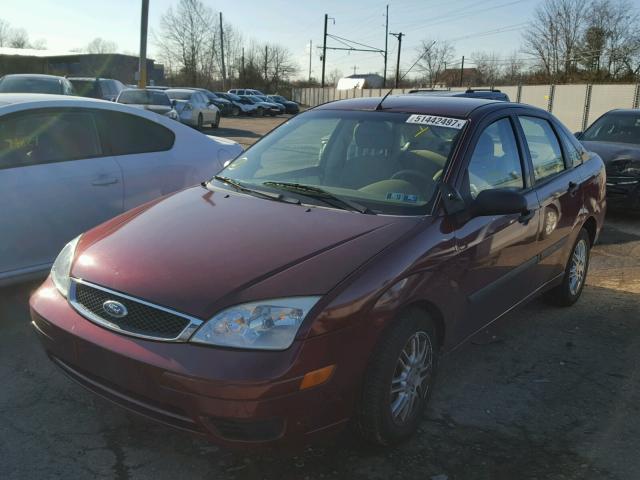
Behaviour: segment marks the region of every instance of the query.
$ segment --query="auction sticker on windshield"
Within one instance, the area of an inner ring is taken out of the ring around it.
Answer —
[[[406,123],[410,123],[428,125],[444,127],[458,129],[462,129],[468,120],[445,117],[435,116],[430,115],[412,114],[406,121]]]

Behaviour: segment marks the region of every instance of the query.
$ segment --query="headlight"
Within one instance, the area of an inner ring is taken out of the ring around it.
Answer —
[[[54,262],[50,274],[54,284],[60,293],[65,297],[67,297],[70,285],[70,271],[76,248],[80,235],[67,244],[61,251]]]
[[[261,301],[238,305],[227,309],[219,313],[203,325],[194,335],[191,340],[193,342],[230,347],[267,350],[284,350],[292,344],[300,326],[312,307],[316,304],[320,297],[295,297]]]

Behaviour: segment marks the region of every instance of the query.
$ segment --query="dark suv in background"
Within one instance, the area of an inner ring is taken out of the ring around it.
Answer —
[[[408,94],[434,95],[439,96],[456,97],[475,98],[493,100],[504,101],[508,102],[510,100],[507,94],[497,89],[472,89],[470,88],[465,91],[452,91],[446,90],[424,89],[418,89],[410,90]]]
[[[100,99],[111,101],[115,101],[120,92],[125,88],[124,84],[118,80],[105,78],[79,77],[68,77],[67,79],[72,83],[77,95],[85,97]]]

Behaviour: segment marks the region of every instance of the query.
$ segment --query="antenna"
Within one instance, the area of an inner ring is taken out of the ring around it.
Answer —
[[[385,99],[392,93],[393,89],[392,87],[382,98],[376,107],[375,110],[378,111],[383,109],[382,105]]]

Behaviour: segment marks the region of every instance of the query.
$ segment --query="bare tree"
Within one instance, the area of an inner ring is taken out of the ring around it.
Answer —
[[[588,14],[588,0],[545,0],[535,11],[533,19],[524,34],[524,45],[525,51],[536,58],[548,76],[566,79],[574,70],[584,27]]]
[[[274,44],[269,47],[270,52],[269,73],[270,71],[269,86],[269,90],[278,91],[283,82],[289,81],[290,78],[298,72],[299,68],[297,64],[293,61],[291,53],[286,47]]]
[[[501,60],[500,55],[494,52],[486,53],[488,52],[474,52],[471,56],[472,61],[474,62],[481,77],[481,84],[494,85],[501,72]]]
[[[11,29],[10,33],[8,45],[9,47],[23,49],[30,48],[29,38],[28,34],[24,28],[19,28],[15,29]]]
[[[332,70],[332,71],[328,73],[327,80],[328,85],[332,85],[336,86],[339,80],[344,76],[342,72],[338,69],[337,68]]]
[[[98,54],[115,53],[118,47],[116,43],[99,37],[95,37],[91,42],[90,41],[84,49],[87,53]]]
[[[9,43],[11,30],[10,23],[2,19],[0,19],[0,47],[6,47]]]
[[[512,84],[519,83],[521,79],[524,69],[523,61],[519,57],[519,51],[514,51],[505,58],[503,76],[503,80],[508,84]]]
[[[422,45],[418,49],[419,60],[417,61],[418,69],[422,71],[430,87],[432,87],[437,84],[438,79],[442,72],[446,69],[446,65],[452,63],[455,52],[454,45],[447,41],[443,41],[427,39],[422,41]]]
[[[161,55],[166,62],[177,67],[185,82],[191,85],[197,85],[204,68],[211,64],[211,57],[217,49],[215,41],[215,12],[200,0],[181,0],[175,10],[171,7],[161,16],[159,33],[153,36],[161,51]]]

